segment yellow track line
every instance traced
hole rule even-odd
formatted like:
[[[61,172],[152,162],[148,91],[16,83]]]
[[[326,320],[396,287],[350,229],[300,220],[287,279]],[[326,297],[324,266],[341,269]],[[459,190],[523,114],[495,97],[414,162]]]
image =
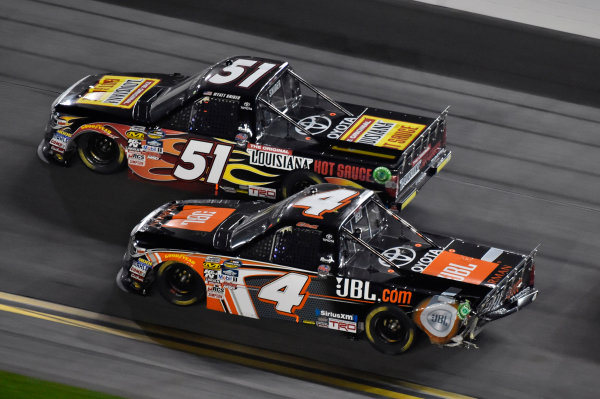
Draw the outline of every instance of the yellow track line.
[[[332,376],[327,376],[310,371],[297,369],[290,367],[222,352],[173,341],[168,339],[154,337],[150,338],[146,335],[97,324],[27,309],[0,304],[0,311],[4,311],[54,322],[76,327],[89,329],[148,343],[158,343],[169,348],[210,357],[290,376],[296,378],[314,381],[324,384],[392,398],[418,398],[415,396],[401,393],[386,389],[359,383]],[[249,355],[258,356],[272,360],[284,362],[313,369],[319,371],[330,372],[332,367],[291,355],[283,354],[181,331],[144,323],[136,323],[129,320],[21,296],[0,292],[0,300],[8,301],[70,315],[107,323],[136,330],[140,330],[210,346],[219,347]],[[338,368],[335,372],[365,381],[391,384],[423,394],[452,399],[474,399],[470,397],[391,378],[374,375],[343,368]]]

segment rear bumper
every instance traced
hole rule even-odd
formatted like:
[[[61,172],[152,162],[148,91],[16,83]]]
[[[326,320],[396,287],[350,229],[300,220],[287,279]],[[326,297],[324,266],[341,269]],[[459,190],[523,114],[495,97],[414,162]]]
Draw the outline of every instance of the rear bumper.
[[[494,309],[479,316],[481,320],[490,321],[505,317],[518,311],[535,301],[537,297],[538,290],[532,287],[527,287],[511,298],[509,302],[498,308]]]
[[[451,150],[444,148],[436,154],[427,165],[427,167],[420,171],[413,177],[407,176],[410,178],[404,185],[401,178],[399,183],[400,189],[396,196],[397,209],[401,210],[407,206],[430,178],[440,172],[450,160],[452,155]]]

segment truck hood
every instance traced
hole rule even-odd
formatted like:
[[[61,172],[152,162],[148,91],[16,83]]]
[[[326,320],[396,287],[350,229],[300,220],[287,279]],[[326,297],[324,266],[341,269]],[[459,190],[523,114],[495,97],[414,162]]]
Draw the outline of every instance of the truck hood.
[[[56,111],[77,114],[80,109],[88,113],[93,112],[121,120],[125,122],[138,122],[142,123],[150,121],[150,105],[169,90],[177,88],[188,77],[176,74],[122,73],[112,73],[87,76],[72,86],[60,96],[54,105]],[[180,104],[173,103],[173,107]]]
[[[167,247],[183,249],[195,247],[213,247],[226,250],[229,242],[229,233],[235,225],[250,215],[254,214],[259,210],[269,205],[263,202],[241,202],[237,200],[228,200],[209,199],[205,200],[191,200],[177,201],[165,204],[147,216],[132,232],[135,237],[145,240],[151,239],[156,240],[156,244],[161,247]]]

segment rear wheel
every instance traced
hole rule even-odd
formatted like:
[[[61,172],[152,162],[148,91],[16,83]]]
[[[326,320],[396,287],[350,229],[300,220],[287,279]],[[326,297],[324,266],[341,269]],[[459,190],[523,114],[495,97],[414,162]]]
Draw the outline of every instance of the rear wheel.
[[[413,344],[415,333],[415,326],[408,316],[399,308],[388,305],[382,305],[376,307],[370,311],[366,318],[365,322],[367,339],[378,351],[388,354],[399,354],[408,350]]]
[[[204,299],[206,295],[206,290],[205,285],[201,277],[191,268],[184,264],[172,261],[168,261],[161,264],[158,269],[157,276],[157,282],[159,290],[164,297],[170,302],[176,305],[183,306],[191,305]]]
[[[303,189],[312,185],[323,183],[325,182],[320,176],[312,172],[303,170],[298,170],[290,173],[284,180],[282,184],[282,195],[284,199],[294,194],[303,190]]]
[[[82,136],[78,141],[78,153],[83,163],[91,170],[100,173],[110,173],[115,172],[123,167],[125,163],[125,151],[115,140],[107,136],[97,133],[90,133]]]

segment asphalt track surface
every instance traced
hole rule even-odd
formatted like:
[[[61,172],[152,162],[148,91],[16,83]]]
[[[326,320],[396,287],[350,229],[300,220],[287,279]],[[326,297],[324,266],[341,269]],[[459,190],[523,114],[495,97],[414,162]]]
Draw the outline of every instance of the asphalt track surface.
[[[598,171],[600,113],[598,109],[320,51],[171,18],[94,2],[5,0],[0,5],[0,103],[1,141],[0,198],[0,291],[128,319],[170,327],[306,358],[316,363],[342,366],[472,396],[488,398],[595,398],[600,388],[600,349],[598,345],[600,291],[597,258],[600,235],[600,175]],[[407,218],[422,229],[453,235],[527,253],[541,242],[537,263],[538,300],[524,311],[490,324],[478,340],[479,350],[437,348],[422,340],[413,351],[397,358],[378,354],[364,341],[354,342],[320,329],[230,317],[196,307],[181,309],[168,305],[158,296],[147,298],[124,294],[113,283],[131,227],[152,208],[172,198],[188,198],[189,194],[128,180],[125,173],[107,176],[90,173],[79,163],[67,169],[41,163],[35,153],[53,99],[81,75],[105,71],[144,71],[193,73],[231,54],[257,54],[288,59],[300,74],[340,100],[432,115],[452,105],[447,137],[455,156],[439,177],[431,180],[408,208]],[[343,397],[364,395],[213,360],[164,347],[101,335],[4,312],[0,314],[0,368],[134,398],[201,397],[205,388],[209,397]]]

